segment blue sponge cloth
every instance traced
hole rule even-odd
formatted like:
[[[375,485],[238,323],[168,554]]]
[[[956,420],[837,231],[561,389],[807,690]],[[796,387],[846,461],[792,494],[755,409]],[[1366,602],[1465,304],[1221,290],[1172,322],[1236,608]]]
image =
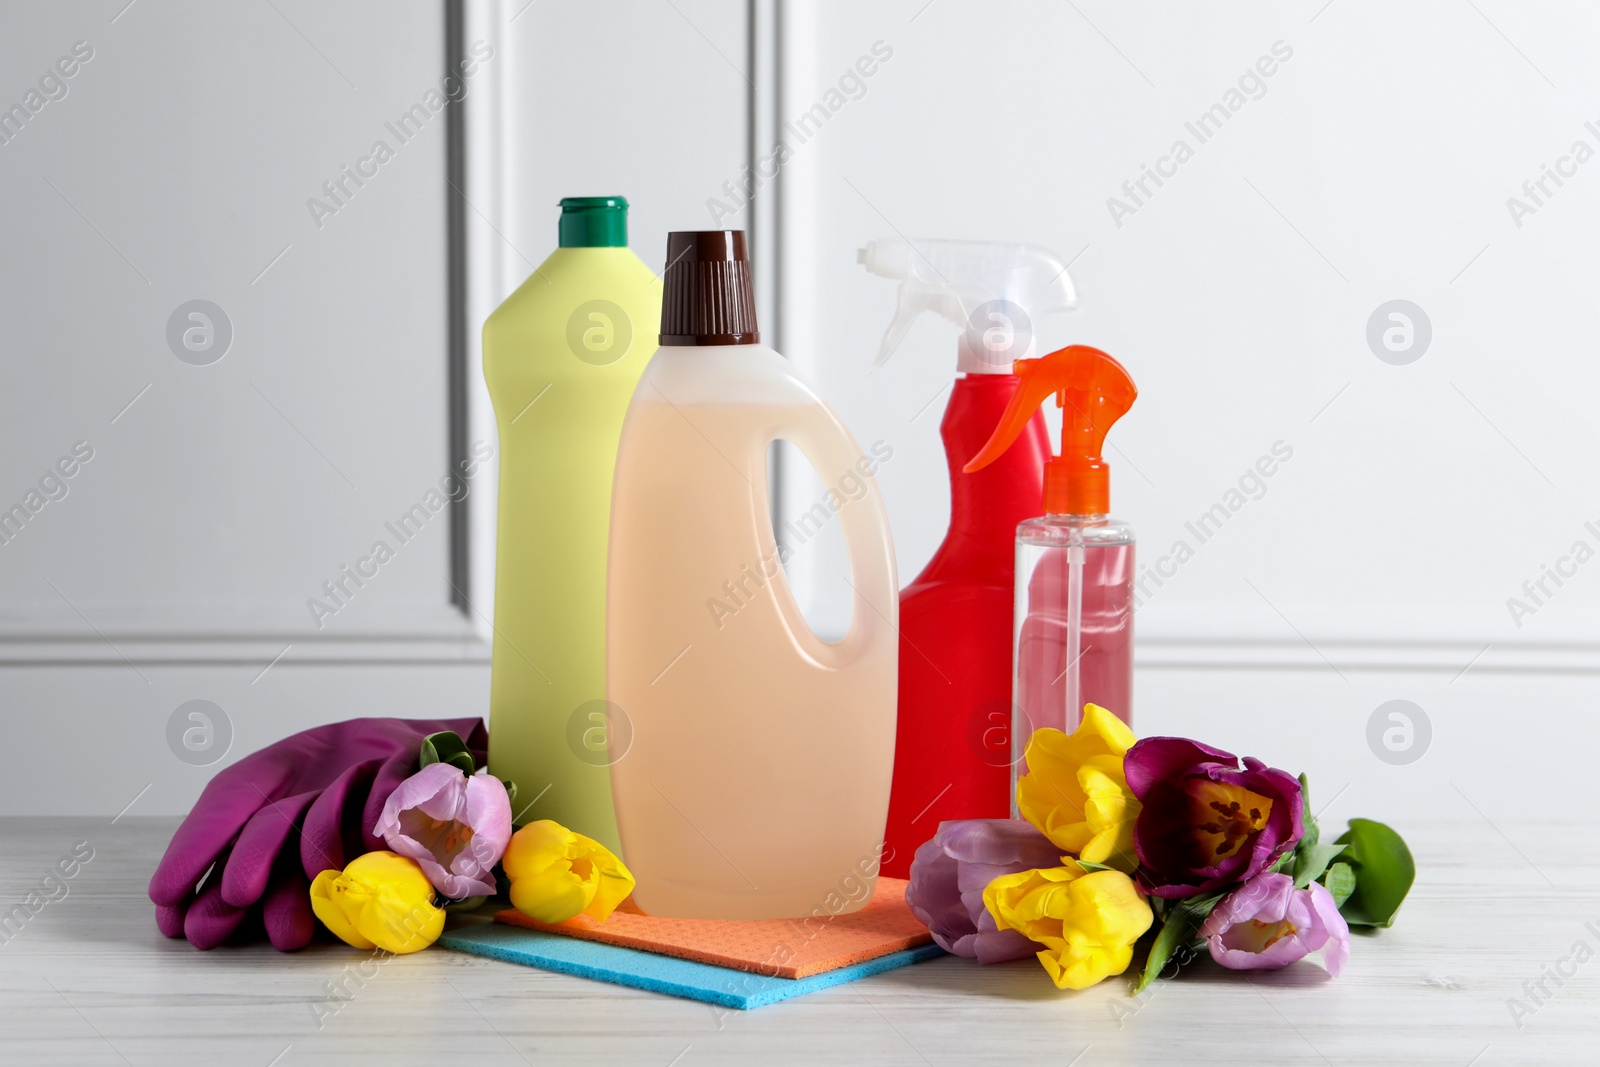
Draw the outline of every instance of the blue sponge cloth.
[[[436,943],[442,947],[506,961],[741,1009],[751,1009],[942,955],[944,951],[935,945],[924,945],[800,979],[773,977],[597,942],[496,923],[489,923],[446,931]]]

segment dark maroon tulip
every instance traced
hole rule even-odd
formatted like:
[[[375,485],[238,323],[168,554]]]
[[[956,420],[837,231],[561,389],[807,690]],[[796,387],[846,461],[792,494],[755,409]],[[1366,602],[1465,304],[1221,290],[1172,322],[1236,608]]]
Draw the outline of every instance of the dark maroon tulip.
[[[1188,739],[1153,736],[1139,741],[1126,754],[1124,767],[1129,788],[1143,805],[1134,829],[1134,846],[1140,862],[1139,883],[1148,894],[1165,898],[1181,898],[1209,892],[1257,875],[1298,843],[1303,832],[1301,787],[1295,777],[1248,757],[1242,761],[1234,755]]]

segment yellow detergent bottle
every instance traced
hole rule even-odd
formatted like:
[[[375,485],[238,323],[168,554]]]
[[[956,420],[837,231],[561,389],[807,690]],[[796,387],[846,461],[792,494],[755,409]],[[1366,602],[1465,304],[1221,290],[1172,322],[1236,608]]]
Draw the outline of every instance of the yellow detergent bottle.
[[[618,196],[562,199],[558,247],[488,319],[483,328],[483,366],[498,422],[500,445],[498,532],[491,687],[489,761],[494,773],[517,783],[517,823],[550,818],[621,853],[610,784],[610,765],[625,752],[626,738],[617,736],[605,699],[606,569],[613,472],[622,424],[633,392],[658,342],[661,282],[626,245],[626,200]]]

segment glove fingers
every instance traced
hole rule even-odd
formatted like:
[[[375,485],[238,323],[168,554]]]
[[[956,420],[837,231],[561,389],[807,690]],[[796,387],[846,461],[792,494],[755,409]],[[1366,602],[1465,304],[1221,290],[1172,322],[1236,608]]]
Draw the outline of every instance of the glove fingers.
[[[275,863],[289,837],[295,832],[302,817],[317,795],[314,790],[262,806],[241,831],[222,874],[221,890],[224,901],[234,906],[245,907],[257,902],[267,890]]]
[[[350,766],[332,782],[312,803],[304,818],[301,835],[301,856],[303,869],[308,879],[327,869],[341,870],[345,865],[344,828],[346,800],[353,789],[358,791],[369,784],[381,761],[376,758]]]
[[[196,804],[175,833],[149,884],[149,897],[158,905],[177,906],[193,893],[199,880],[212,866],[262,805],[284,792],[290,770],[276,763],[249,762],[257,758],[248,756],[247,761],[229,767],[211,779]]]
[[[170,938],[179,938],[184,936],[184,926],[187,902],[176,905],[155,905],[156,923],[161,933]]]
[[[373,851],[387,848],[386,842],[373,832],[386,803],[393,791],[406,779],[417,771],[417,755],[409,753],[401,753],[391,757],[383,763],[376,775],[361,812],[359,827],[364,851]]]
[[[312,938],[315,928],[314,915],[310,904],[309,884],[299,864],[291,860],[279,866],[263,902],[263,919],[268,939],[278,951],[294,951],[304,947]]]
[[[354,858],[372,850],[366,847],[365,838],[361,825],[366,803],[373,783],[385,760],[373,760],[371,764],[371,773],[352,783],[344,798],[340,815],[340,833],[344,856]]]
[[[222,899],[220,878],[212,878],[200,891],[184,917],[183,932],[188,941],[198,949],[208,950],[221,943],[237,930],[246,917],[249,909],[229,905]]]

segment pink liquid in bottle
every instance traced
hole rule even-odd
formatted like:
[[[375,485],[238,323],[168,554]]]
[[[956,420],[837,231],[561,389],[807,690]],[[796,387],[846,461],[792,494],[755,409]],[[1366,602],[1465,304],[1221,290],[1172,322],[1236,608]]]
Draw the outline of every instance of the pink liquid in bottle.
[[[1099,516],[1047,516],[1022,523],[1018,532],[1015,680],[1014,755],[1019,759],[1034,728],[1051,727],[1070,733],[1078,725],[1084,703],[1100,704],[1126,722],[1131,721],[1134,542],[1132,530],[1125,524]]]

